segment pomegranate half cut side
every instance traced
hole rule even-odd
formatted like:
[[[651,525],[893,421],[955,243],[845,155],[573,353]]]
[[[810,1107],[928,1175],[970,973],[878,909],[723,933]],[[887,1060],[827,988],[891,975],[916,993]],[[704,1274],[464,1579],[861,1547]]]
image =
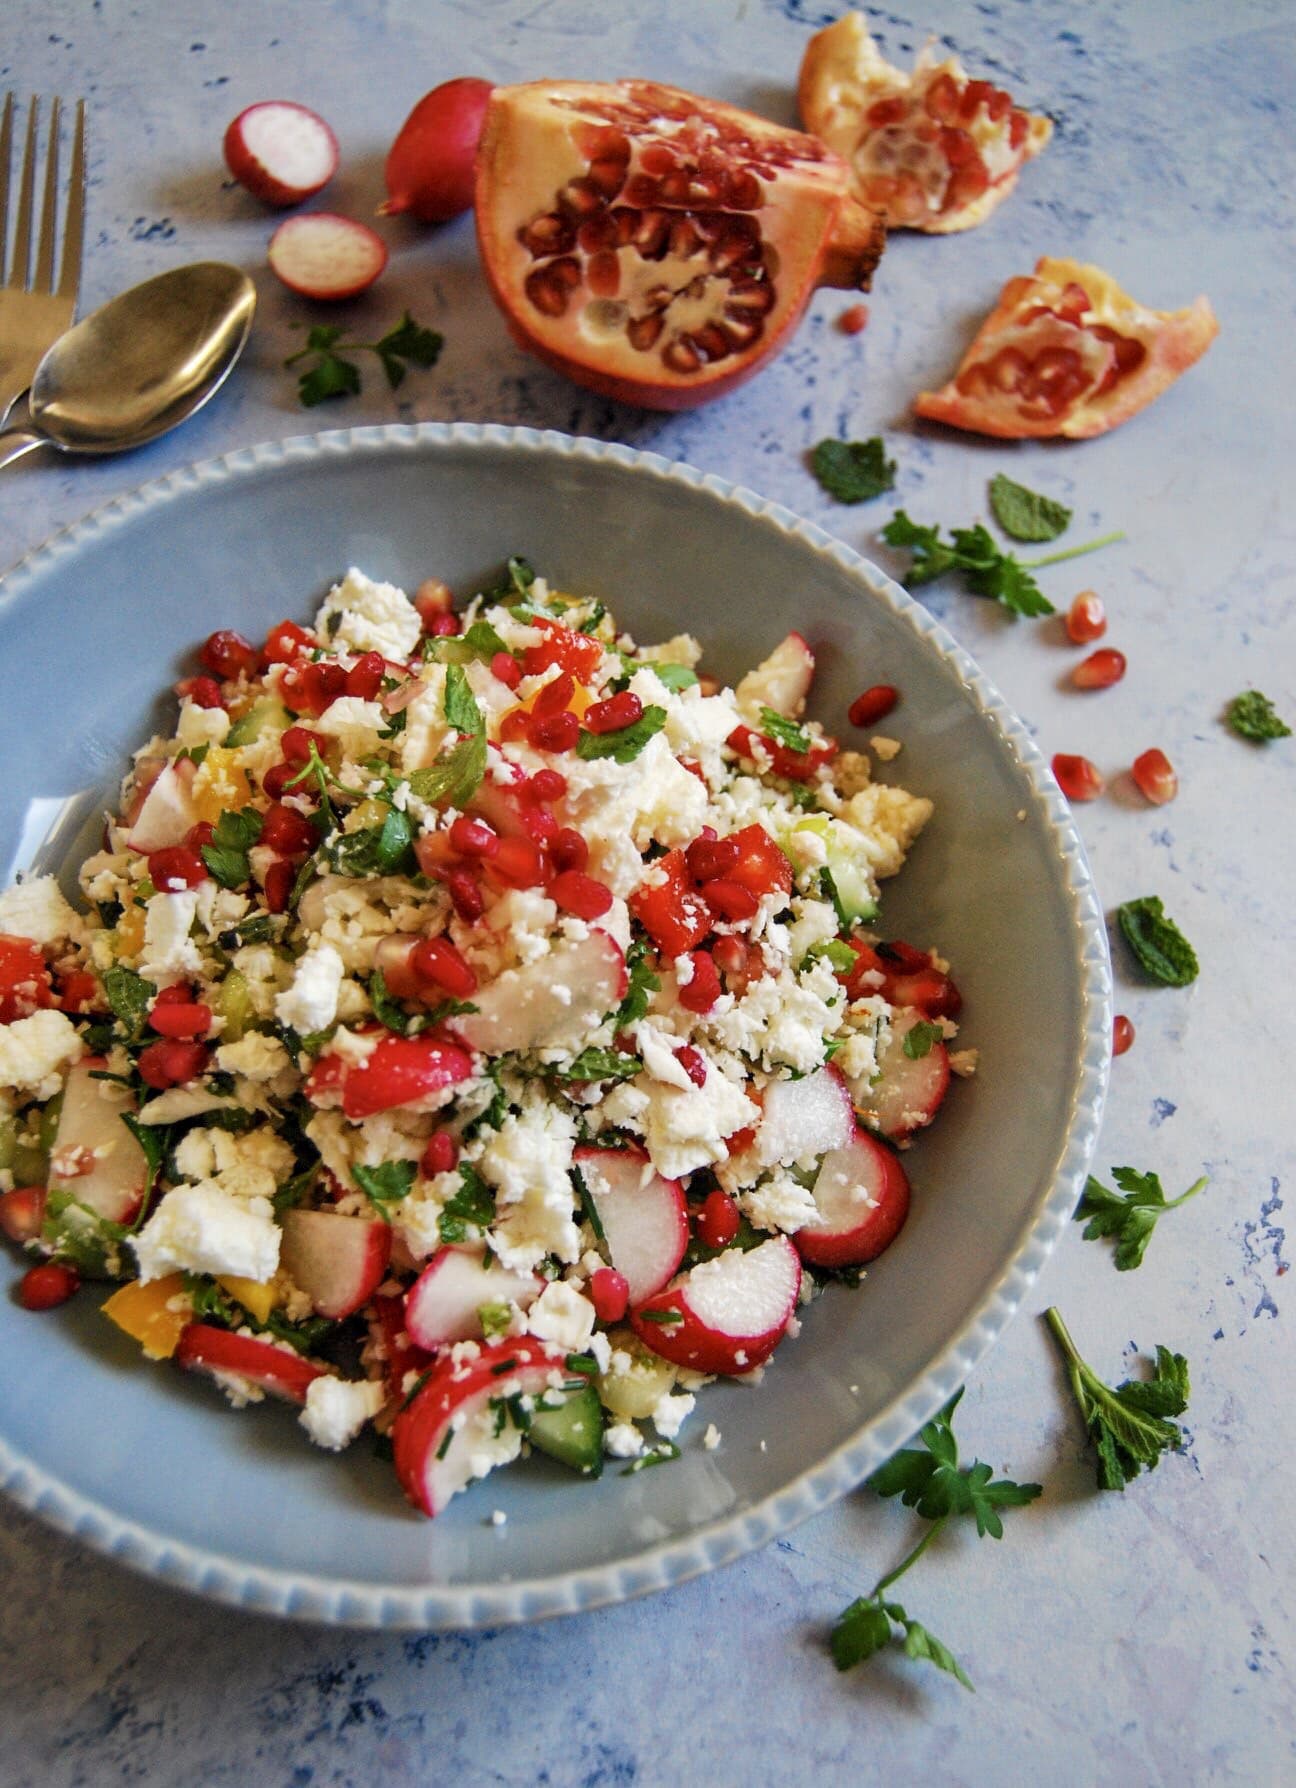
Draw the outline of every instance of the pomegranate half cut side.
[[[488,106],[477,162],[475,219],[489,285],[518,344],[584,386],[624,402],[664,410],[692,408],[737,387],[783,345],[817,285],[866,289],[884,243],[884,224],[849,195],[847,164],[817,140],[729,106],[652,83],[538,82],[496,89]]]

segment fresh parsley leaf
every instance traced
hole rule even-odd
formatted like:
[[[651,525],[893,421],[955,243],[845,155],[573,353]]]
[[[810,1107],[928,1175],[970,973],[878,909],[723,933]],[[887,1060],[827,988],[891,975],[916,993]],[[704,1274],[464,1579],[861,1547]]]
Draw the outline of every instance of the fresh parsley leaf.
[[[410,789],[418,797],[430,803],[442,803],[459,808],[465,807],[475,793],[485,774],[487,755],[485,733],[470,737],[462,737],[430,767],[414,771],[408,778]]]
[[[381,969],[375,968],[369,978],[368,993],[374,1014],[387,1029],[401,1036],[409,1035],[411,1025],[416,1022],[390,992]]]
[[[914,523],[904,510],[898,510],[882,530],[882,538],[891,546],[908,549],[913,557],[904,581],[911,588],[923,586],[953,571],[961,571],[974,593],[996,599],[1013,614],[1033,617],[1056,612],[1030,573],[1036,569],[1086,554],[1125,537],[1118,531],[1086,544],[1025,562],[1001,550],[983,525],[951,530],[949,541],[941,540],[939,527],[929,527]]]
[[[1186,986],[1198,976],[1199,964],[1195,951],[1174,922],[1166,916],[1161,899],[1154,895],[1125,902],[1116,909],[1119,927],[1136,959],[1149,977],[1166,985]]]
[[[343,342],[343,330],[337,326],[315,326],[309,330],[305,347],[285,360],[285,368],[313,356],[316,363],[299,376],[299,398],[304,407],[312,407],[331,398],[355,394],[361,390],[361,375],[355,363],[343,357],[344,353],[371,352],[378,357],[393,390],[404,381],[409,363],[426,369],[437,362],[444,340],[438,332],[418,325],[407,310],[401,322],[375,342]]]
[[[616,1029],[620,1031],[647,1015],[652,994],[660,990],[661,980],[654,970],[653,962],[643,941],[635,938],[626,957],[627,991],[616,1014]]]
[[[989,489],[990,505],[999,527],[1013,539],[1023,542],[1048,542],[1063,533],[1072,519],[1072,510],[1055,500],[1035,492],[1000,473],[992,478]]]
[[[140,1036],[155,993],[153,986],[134,971],[121,965],[114,965],[105,971],[102,978],[106,997],[113,1014],[120,1023],[129,1041],[136,1041]]]
[[[458,638],[458,642],[475,656],[488,661],[498,654],[511,655],[505,642],[491,624],[482,620],[476,620]]]
[[[314,367],[299,376],[299,400],[304,407],[314,407],[333,398],[358,394],[361,389],[361,379],[359,370],[354,363],[326,353]]]
[[[1082,1236],[1087,1240],[1111,1237],[1116,1238],[1115,1263],[1120,1271],[1132,1270],[1140,1266],[1157,1220],[1164,1213],[1181,1205],[1209,1184],[1203,1175],[1184,1193],[1171,1201],[1166,1199],[1158,1177],[1155,1173],[1141,1173],[1127,1166],[1112,1168],[1113,1177],[1124,1196],[1104,1186],[1091,1175],[1075,1213],[1075,1220],[1088,1219]]]
[[[760,708],[760,730],[766,735],[793,752],[806,755],[811,749],[812,741],[807,731],[798,723],[766,705]]]
[[[252,806],[236,811],[227,809],[221,813],[214,828],[212,842],[201,849],[202,858],[214,878],[227,889],[236,889],[246,884],[250,877],[249,852],[259,839],[263,822],[263,815]]]
[[[558,1076],[563,1082],[584,1083],[607,1080],[625,1080],[633,1077],[643,1071],[643,1063],[638,1057],[617,1051],[595,1047],[589,1047],[579,1053]]]
[[[817,942],[807,951],[806,960],[808,962],[823,958],[827,959],[836,972],[849,973],[855,966],[857,959],[855,950],[843,940],[834,938]]]
[[[666,709],[654,704],[645,707],[639,719],[630,725],[615,731],[597,734],[582,730],[577,746],[577,755],[584,760],[611,758],[618,764],[628,764],[636,758],[652,738],[663,729],[666,719]]]
[[[405,813],[392,806],[381,825],[341,833],[327,846],[325,852],[330,866],[336,873],[357,878],[372,875],[390,875],[412,865],[413,828]]]
[[[391,387],[396,389],[404,379],[407,369],[405,361],[425,370],[436,364],[445,340],[438,332],[417,324],[407,310],[401,322],[374,344],[374,351],[380,356]]]
[[[928,1661],[955,1677],[966,1689],[973,1690],[972,1683],[947,1646],[920,1623],[908,1616],[901,1604],[882,1600],[875,1592],[874,1596],[857,1598],[840,1616],[831,1634],[830,1645],[834,1661],[839,1671],[845,1671],[866,1660],[893,1642],[901,1644],[907,1656]]]
[[[1249,690],[1238,695],[1229,703],[1226,713],[1228,724],[1239,735],[1253,742],[1259,743],[1290,736],[1292,729],[1278,716],[1271,700],[1259,690]]]
[[[905,1033],[902,1047],[904,1055],[911,1060],[924,1059],[930,1052],[932,1046],[944,1040],[944,1030],[940,1024],[919,1020]]]
[[[880,436],[861,441],[846,442],[830,438],[822,439],[812,451],[812,469],[821,486],[838,501],[848,504],[856,504],[873,498],[894,487],[896,464],[885,458],[884,443]]]
[[[1182,1432],[1171,1418],[1185,1412],[1190,1391],[1188,1366],[1185,1357],[1157,1345],[1155,1372],[1150,1380],[1127,1380],[1114,1390],[1105,1384],[1081,1357],[1057,1309],[1050,1307],[1044,1316],[1065,1358],[1072,1390],[1098,1455],[1097,1483],[1100,1489],[1121,1491],[1144,1469],[1153,1470],[1164,1452],[1180,1447]]]
[[[264,1324],[255,1325],[278,1340],[285,1343],[304,1355],[316,1354],[337,1326],[333,1320],[318,1316],[308,1317],[293,1323],[279,1310],[272,1310]]]
[[[351,1168],[352,1178],[373,1204],[381,1217],[389,1223],[392,1219],[392,1208],[407,1197],[413,1185],[416,1173],[416,1164],[410,1160],[393,1160],[371,1167],[355,1164]]]
[[[991,1481],[991,1467],[979,1461],[961,1468],[951,1420],[962,1394],[961,1389],[919,1433],[925,1450],[904,1449],[876,1471],[866,1482],[876,1493],[885,1497],[899,1495],[904,1503],[932,1522],[953,1515],[972,1514],[979,1536],[1003,1537],[1000,1508],[1023,1506],[1042,1494],[1040,1484],[1018,1484],[1008,1479]]]
[[[699,680],[697,674],[690,668],[681,664],[649,662],[648,666],[667,689],[673,692],[678,692],[697,685]]]
[[[272,1201],[275,1216],[280,1219],[286,1211],[304,1202],[313,1189],[321,1170],[321,1163],[317,1160],[309,1166],[296,1173],[277,1188]]]
[[[438,1220],[439,1235],[446,1244],[465,1241],[469,1227],[479,1230],[487,1228],[495,1217],[494,1193],[470,1163],[460,1163],[460,1189],[444,1204]]]

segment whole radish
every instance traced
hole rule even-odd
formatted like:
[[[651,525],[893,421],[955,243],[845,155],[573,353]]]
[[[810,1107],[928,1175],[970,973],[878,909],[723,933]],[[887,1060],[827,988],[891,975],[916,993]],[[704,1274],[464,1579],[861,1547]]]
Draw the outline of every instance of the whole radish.
[[[461,77],[439,85],[422,98],[410,113],[393,144],[384,167],[388,198],[378,209],[383,216],[408,212],[425,222],[446,222],[472,207],[475,156],[492,84],[473,77]]]
[[[316,114],[293,101],[267,101],[246,108],[228,125],[223,144],[225,158],[232,174],[253,195],[269,205],[283,207],[295,204],[319,192],[335,174],[339,159],[338,143],[330,127]]]

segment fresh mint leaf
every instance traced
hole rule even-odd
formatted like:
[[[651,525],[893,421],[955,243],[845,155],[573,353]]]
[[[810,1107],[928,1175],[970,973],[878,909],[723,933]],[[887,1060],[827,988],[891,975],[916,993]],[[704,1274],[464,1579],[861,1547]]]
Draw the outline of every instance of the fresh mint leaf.
[[[1186,1202],[1209,1183],[1204,1175],[1177,1198],[1167,1201],[1156,1173],[1141,1173],[1128,1166],[1111,1169],[1120,1192],[1111,1191],[1091,1175],[1074,1216],[1077,1221],[1088,1219],[1082,1236],[1087,1240],[1110,1237],[1116,1239],[1115,1262],[1118,1271],[1134,1270],[1141,1264],[1158,1217]]]
[[[376,1166],[352,1165],[351,1172],[353,1180],[366,1195],[384,1220],[391,1222],[393,1207],[402,1202],[410,1193],[417,1171],[415,1162],[408,1160],[393,1160]]]
[[[667,689],[675,693],[697,685],[699,680],[696,672],[685,665],[647,661],[648,666]]]
[[[1064,1356],[1073,1393],[1098,1456],[1097,1479],[1099,1489],[1120,1491],[1143,1470],[1153,1470],[1165,1452],[1176,1449],[1182,1444],[1182,1433],[1172,1418],[1185,1411],[1190,1391],[1188,1366],[1185,1357],[1157,1345],[1155,1370],[1150,1380],[1126,1381],[1114,1389],[1105,1384],[1082,1358],[1056,1308],[1049,1308],[1044,1316]]]
[[[992,478],[989,489],[990,505],[996,520],[1003,531],[1015,540],[1023,542],[1047,542],[1062,534],[1072,519],[1072,510],[1061,503],[1035,492],[1000,473]]]
[[[121,1025],[128,1041],[137,1041],[141,1034],[156,991],[153,986],[134,971],[122,965],[114,965],[105,971],[102,978],[106,997],[114,1015]]]
[[[1278,716],[1271,700],[1259,690],[1249,690],[1238,695],[1229,703],[1226,713],[1228,724],[1239,735],[1255,743],[1260,743],[1290,736],[1292,729]]]
[[[1116,909],[1119,927],[1137,961],[1150,978],[1165,985],[1182,986],[1190,984],[1199,974],[1199,963],[1195,951],[1178,927],[1165,913],[1161,899],[1154,895],[1125,902]]]
[[[401,1036],[409,1035],[412,1026],[418,1023],[391,994],[381,969],[375,968],[369,978],[368,993],[375,1017],[389,1030]]]
[[[471,1163],[460,1163],[460,1189],[444,1205],[437,1221],[442,1242],[449,1244],[465,1241],[469,1229],[485,1230],[495,1218],[494,1193]]]
[[[484,777],[487,758],[485,732],[475,736],[461,738],[430,767],[414,771],[409,777],[409,787],[416,796],[430,803],[447,805],[462,809],[472,798]]]
[[[447,668],[444,701],[444,711],[447,724],[466,738],[485,734],[485,721],[462,666],[451,665]]]
[[[845,504],[855,504],[872,499],[894,487],[896,463],[885,458],[884,443],[881,437],[873,437],[866,440],[847,442],[829,438],[820,441],[812,452],[812,469],[819,483],[832,496]]]
[[[212,842],[201,849],[202,858],[214,878],[227,889],[236,889],[246,884],[250,876],[249,853],[260,837],[263,821],[262,813],[250,806],[236,811],[227,809],[221,813],[214,828]]]
[[[609,758],[622,765],[632,762],[654,736],[663,729],[666,719],[666,709],[656,705],[647,705],[638,720],[628,726],[612,732],[597,734],[582,730],[577,746],[577,756],[586,761]]]
[[[616,1016],[617,1031],[625,1030],[631,1024],[645,1017],[648,1011],[652,994],[660,990],[661,980],[654,970],[652,958],[642,940],[636,938],[631,944],[626,960],[627,990]]]
[[[812,746],[811,737],[801,725],[768,706],[762,706],[760,710],[760,729],[764,734],[789,750],[803,755],[809,752]]]
[[[590,1046],[579,1053],[557,1077],[567,1083],[587,1083],[605,1080],[625,1080],[633,1077],[643,1071],[643,1063],[638,1057],[617,1051]]]
[[[924,1059],[930,1052],[933,1045],[944,1040],[944,1030],[940,1024],[919,1020],[905,1033],[902,1046],[903,1054],[910,1060]]]

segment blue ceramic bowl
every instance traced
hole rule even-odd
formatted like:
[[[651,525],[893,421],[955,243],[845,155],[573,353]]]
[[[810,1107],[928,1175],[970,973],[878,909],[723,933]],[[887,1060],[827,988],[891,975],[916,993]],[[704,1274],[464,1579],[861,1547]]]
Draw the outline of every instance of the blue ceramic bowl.
[[[0,794],[0,866],[64,869],[69,888],[129,755],[167,711],[166,692],[209,630],[230,625],[256,638],[281,617],[308,618],[322,590],[352,563],[409,588],[435,574],[468,594],[520,552],[560,586],[600,596],[645,641],[688,628],[706,642],[708,668],[732,681],[796,625],[820,655],[814,710],[832,724],[861,686],[885,679],[904,691],[893,729],[906,743],[897,780],[935,800],[937,814],[884,901],[888,930],[941,946],[966,997],[962,1042],[980,1048],[981,1066],[907,1158],[916,1196],[907,1228],[857,1292],[835,1287],[813,1307],[758,1389],[720,1383],[703,1392],[679,1463],[587,1485],[539,1457],[468,1492],[432,1524],[408,1510],[390,1470],[362,1441],[341,1459],[315,1451],[280,1406],[232,1413],[206,1384],[149,1364],[99,1313],[93,1292],[39,1321],[0,1298],[0,1481],[18,1502],[129,1565],[228,1602],[322,1621],[410,1628],[495,1624],[599,1605],[676,1582],[755,1548],[860,1482],[962,1383],[1010,1318],[1074,1207],[1095,1143],[1109,1057],[1110,991],[1105,932],[1078,836],[1036,747],[968,657],[916,602],[858,555],[784,509],[686,466],[612,445],[501,427],[427,425],[331,433],[237,453],[156,482],[78,524],[25,561],[0,583],[0,703],[6,743]],[[719,1450],[703,1451],[698,1437],[709,1420],[723,1432]]]

